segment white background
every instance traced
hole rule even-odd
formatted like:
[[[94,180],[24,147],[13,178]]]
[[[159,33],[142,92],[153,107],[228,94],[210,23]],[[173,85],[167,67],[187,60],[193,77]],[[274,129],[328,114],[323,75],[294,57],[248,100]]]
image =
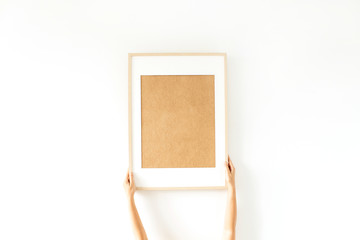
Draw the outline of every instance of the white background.
[[[229,151],[237,169],[238,214],[237,239],[247,240],[360,239],[360,195],[359,191],[360,147],[360,2],[347,0],[322,0],[184,1],[124,1],[118,0],[7,1],[1,0],[0,6],[0,239],[132,239],[125,197],[122,188],[122,181],[128,164],[127,97],[127,52],[228,52],[228,70]],[[225,205],[225,191],[173,191],[169,192],[140,192],[136,194],[137,205],[150,239],[220,239]]]

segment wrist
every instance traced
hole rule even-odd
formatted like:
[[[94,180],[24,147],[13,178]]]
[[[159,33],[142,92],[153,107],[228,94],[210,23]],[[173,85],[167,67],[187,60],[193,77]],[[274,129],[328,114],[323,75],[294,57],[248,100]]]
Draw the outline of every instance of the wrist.
[[[235,193],[236,191],[235,185],[233,184],[229,184],[227,188],[228,188],[228,192],[231,193]]]
[[[134,194],[128,194],[128,196],[127,197],[130,202],[133,201],[134,201]]]

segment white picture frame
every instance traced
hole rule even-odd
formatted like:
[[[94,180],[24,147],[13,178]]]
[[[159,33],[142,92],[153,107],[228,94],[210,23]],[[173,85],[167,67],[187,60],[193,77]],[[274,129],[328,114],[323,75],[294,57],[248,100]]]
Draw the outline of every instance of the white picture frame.
[[[228,136],[227,117],[227,58],[226,53],[128,53],[128,90],[129,144],[129,168],[133,173],[137,190],[165,190],[188,189],[225,189],[225,173],[224,162],[227,158],[228,153],[227,134]],[[215,75],[215,81],[215,168],[141,168],[141,88],[140,83],[141,75]]]

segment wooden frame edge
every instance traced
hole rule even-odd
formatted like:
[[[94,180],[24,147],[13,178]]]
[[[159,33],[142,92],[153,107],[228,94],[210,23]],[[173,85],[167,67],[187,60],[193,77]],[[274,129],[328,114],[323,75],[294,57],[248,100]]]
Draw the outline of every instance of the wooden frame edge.
[[[225,94],[224,92],[225,98],[225,161],[227,161],[228,157],[228,114],[227,97],[227,55],[225,52],[224,59],[224,85]]]
[[[129,53],[129,57],[138,56],[222,56],[226,57],[226,53],[216,52],[212,53]]]
[[[128,121],[129,147],[129,171],[133,172],[132,171],[133,169],[132,168],[132,55],[130,54],[128,54]]]
[[[224,67],[225,101],[225,160],[227,160],[228,152],[228,134],[227,99],[227,53],[128,53],[128,118],[129,150],[129,170],[132,171],[132,125],[132,57],[137,56],[224,56]],[[197,187],[136,187],[136,190],[147,190],[145,191],[153,190],[157,191],[172,190],[222,190],[227,189],[226,182],[224,186],[219,186]]]
[[[223,190],[227,189],[227,186],[211,186],[207,187],[136,187],[136,190],[152,191],[156,190],[154,191],[174,190]]]

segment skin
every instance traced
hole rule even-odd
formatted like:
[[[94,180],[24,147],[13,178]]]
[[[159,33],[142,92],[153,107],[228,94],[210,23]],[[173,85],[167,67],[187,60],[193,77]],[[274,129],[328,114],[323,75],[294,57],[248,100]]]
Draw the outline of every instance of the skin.
[[[236,193],[235,180],[235,168],[229,156],[228,155],[228,160],[225,164],[226,174],[227,196],[227,203],[225,216],[225,220],[223,236],[223,240],[235,240],[235,231],[237,215]]]
[[[226,208],[224,229],[223,236],[222,240],[235,240],[235,232],[237,213],[236,197],[235,178],[235,169],[231,160],[229,156],[228,159],[225,163],[227,194],[227,204]],[[133,173],[128,171],[126,177],[124,181],[124,187],[128,201],[131,220],[136,240],[146,240],[148,239],[144,228],[137,210],[134,199],[134,195],[136,190],[135,184],[133,178]]]
[[[124,188],[127,196],[130,215],[134,233],[135,235],[135,239],[140,240],[146,240],[148,239],[144,228],[137,210],[134,199],[134,195],[136,190],[136,187],[133,178],[133,173],[128,171],[126,177],[124,181]]]

